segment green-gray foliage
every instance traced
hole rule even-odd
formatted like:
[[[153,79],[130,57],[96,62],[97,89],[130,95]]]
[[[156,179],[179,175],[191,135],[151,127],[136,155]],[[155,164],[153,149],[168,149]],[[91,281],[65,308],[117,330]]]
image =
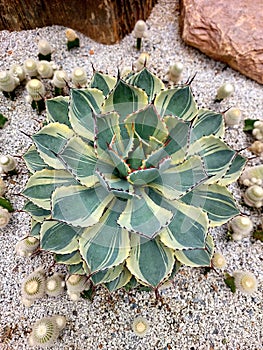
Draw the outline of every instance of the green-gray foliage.
[[[25,156],[26,163],[32,175],[23,193],[29,200],[25,209],[32,215],[33,234],[40,232],[41,249],[56,253],[57,263],[68,264],[69,272],[89,275],[94,285],[103,284],[111,291],[126,286],[133,277],[135,287],[141,284],[155,288],[168,279],[174,277],[180,263],[190,266],[209,266],[213,251],[213,239],[208,232],[209,228],[221,225],[238,213],[232,196],[225,186],[237,180],[245,163],[244,159],[223,142],[224,128],[222,114],[198,108],[195,102],[189,85],[182,85],[165,91],[162,81],[145,68],[140,72],[129,75],[125,81],[96,72],[88,89],[72,89],[70,98],[58,97],[47,101],[47,125],[33,136],[34,144]]]

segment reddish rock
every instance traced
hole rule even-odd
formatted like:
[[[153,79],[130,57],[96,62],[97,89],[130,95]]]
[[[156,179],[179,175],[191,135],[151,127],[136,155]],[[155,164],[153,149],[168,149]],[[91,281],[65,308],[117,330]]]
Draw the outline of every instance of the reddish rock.
[[[227,63],[228,65],[260,83],[263,84],[263,0],[257,0],[180,0],[181,13],[180,22],[182,37],[186,43],[197,48],[209,56],[213,58]]]

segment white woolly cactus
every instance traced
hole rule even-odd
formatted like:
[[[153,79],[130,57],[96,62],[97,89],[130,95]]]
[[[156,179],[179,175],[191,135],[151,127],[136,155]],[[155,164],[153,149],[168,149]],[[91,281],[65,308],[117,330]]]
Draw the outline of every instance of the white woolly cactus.
[[[15,160],[12,156],[8,155],[0,155],[0,173],[7,173],[15,171],[17,165]]]
[[[38,73],[37,70],[37,62],[33,59],[30,58],[28,59],[24,62],[23,67],[26,73],[29,77],[36,77]]]
[[[29,236],[17,242],[15,246],[15,250],[16,254],[20,256],[27,257],[31,256],[39,247],[39,239],[35,237],[31,236]]]
[[[52,48],[48,41],[45,39],[40,39],[38,43],[38,49],[39,53],[38,56],[39,60],[42,60],[51,61],[51,58]]]
[[[263,140],[263,121],[256,121],[253,126],[253,128],[252,133],[254,137],[258,140]]]
[[[241,112],[239,108],[236,108],[232,107],[224,113],[224,118],[226,125],[230,126],[234,126],[239,124],[241,120]]]
[[[135,64],[137,72],[141,70],[148,65],[148,64],[150,57],[148,53],[141,53],[139,57]]]
[[[137,336],[142,337],[148,332],[149,328],[149,324],[147,320],[143,317],[139,316],[135,318],[132,324],[132,328],[134,332]]]
[[[51,317],[46,317],[39,320],[33,325],[31,335],[30,333],[29,340],[29,345],[32,346],[38,346],[44,348],[52,346],[57,339],[59,335],[59,333],[64,327],[66,323],[66,319],[62,316],[53,316]]]
[[[142,39],[143,37],[147,37],[147,26],[144,20],[138,20],[135,25],[134,30],[134,36],[137,40],[136,45],[137,50],[140,50],[141,48]]]
[[[24,68],[18,64],[13,64],[10,68],[10,73],[14,76],[18,78],[21,83],[24,79],[25,81],[26,74]]]
[[[175,62],[174,64],[169,67],[168,77],[169,81],[171,81],[175,83],[178,83],[181,78],[181,76],[184,66],[181,62]]]
[[[19,85],[20,81],[17,77],[12,75],[10,72],[6,71],[1,71],[0,74],[0,91],[2,91],[5,97],[13,99],[15,98],[15,94],[14,92],[15,88]]]
[[[37,79],[32,79],[27,83],[26,87],[27,93],[28,91],[28,95],[26,98],[27,102],[31,103],[31,105],[33,109],[37,109],[38,113],[45,109],[44,94],[45,96],[45,88],[43,83]]]
[[[51,82],[55,87],[60,88],[64,88],[66,86],[69,79],[69,78],[67,74],[64,70],[57,70],[56,72],[55,70],[54,76]]]
[[[246,168],[242,174],[239,179],[239,182],[243,185],[248,187],[249,186],[256,185],[254,184],[261,186],[263,183],[263,165],[257,165],[259,166],[247,167]]]
[[[211,262],[213,267],[220,269],[223,269],[226,265],[226,260],[224,256],[219,252],[217,252],[219,251],[215,252],[212,258]]]
[[[4,228],[5,227],[6,227],[10,220],[11,216],[11,215],[7,209],[3,208],[0,205],[0,229]]]
[[[258,282],[254,274],[250,272],[246,271],[236,271],[233,273],[234,281],[235,285],[237,289],[241,292],[245,294],[251,294],[257,291],[258,286]]]
[[[84,87],[87,83],[87,75],[85,69],[80,67],[76,67],[73,71],[71,75],[71,77],[73,84],[77,87]]]
[[[40,60],[42,61],[38,62],[37,67],[38,74],[39,74],[41,78],[52,78],[54,73],[53,67],[53,63],[45,60]]]
[[[263,188],[260,186],[255,184],[255,185],[248,187],[244,194],[244,201],[247,205],[258,208],[261,208],[263,204]]]
[[[0,178],[0,196],[3,196],[6,191],[6,187],[5,183],[1,177]]]
[[[225,83],[221,86],[218,88],[216,96],[216,101],[219,102],[224,99],[230,96],[234,93],[235,89],[233,85],[232,84],[227,82],[228,83]]]
[[[65,32],[65,33],[67,40],[67,46],[68,50],[69,50],[75,47],[79,47],[80,45],[79,37],[77,35],[75,31],[69,28],[67,28]]]
[[[250,147],[247,148],[253,153],[259,156],[262,156],[263,154],[263,142],[261,141],[258,140],[254,141]]]
[[[64,289],[65,283],[63,274],[58,273],[54,273],[53,275],[47,278],[46,283],[46,294],[49,296],[53,296],[55,297],[62,294],[64,291]]]
[[[253,229],[253,224],[250,218],[245,216],[239,215],[238,215],[229,222],[229,228],[232,233],[232,239],[236,241],[243,240],[241,239],[250,235]]]
[[[46,280],[45,275],[39,271],[36,270],[26,277],[23,281],[21,287],[22,301],[27,300],[34,301],[44,296],[45,294]]]
[[[71,274],[66,280],[67,293],[70,297],[72,300],[77,301],[80,297],[80,293],[89,288],[90,283],[88,281],[86,276],[77,274]]]

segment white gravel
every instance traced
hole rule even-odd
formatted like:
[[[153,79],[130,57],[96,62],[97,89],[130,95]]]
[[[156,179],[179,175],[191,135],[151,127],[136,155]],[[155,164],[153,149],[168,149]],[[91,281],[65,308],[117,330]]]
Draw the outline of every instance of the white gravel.
[[[222,251],[228,262],[226,270],[230,273],[237,269],[245,269],[254,273],[259,280],[259,290],[251,296],[245,296],[239,293],[232,294],[223,281],[223,273],[210,272],[206,277],[201,269],[182,268],[176,277],[172,287],[162,292],[164,304],[156,301],[153,293],[139,292],[126,293],[119,291],[110,296],[104,289],[99,289],[92,303],[85,300],[75,303],[65,296],[54,298],[44,298],[36,302],[28,310],[20,304],[20,285],[23,278],[37,267],[43,265],[47,268],[53,261],[51,255],[43,253],[31,259],[24,259],[15,255],[14,250],[15,243],[29,232],[29,218],[27,214],[18,211],[13,214],[10,224],[0,232],[0,328],[0,349],[24,350],[29,348],[27,338],[33,323],[40,317],[56,314],[61,314],[67,316],[67,325],[53,348],[55,350],[113,349],[162,350],[171,349],[194,350],[262,350],[262,327],[263,321],[262,298],[262,243],[247,238],[240,242],[229,242],[226,237],[227,229],[226,225],[212,231],[217,249]],[[180,38],[178,28],[178,1],[160,0],[147,22],[149,38],[143,42],[143,49],[151,55],[150,68],[164,78],[170,62],[181,61],[185,66],[183,81],[197,72],[192,88],[199,105],[219,111],[223,111],[232,106],[240,107],[244,118],[262,119],[263,101],[262,86],[226,66],[225,64],[213,61],[198,51],[183,44]],[[0,70],[7,69],[14,63],[21,63],[29,57],[37,58],[37,39],[46,38],[54,48],[53,59],[57,65],[63,67],[69,74],[75,66],[85,67],[90,78],[92,74],[92,62],[96,69],[116,75],[118,67],[131,65],[139,55],[134,46],[135,40],[132,35],[127,36],[118,44],[111,46],[101,45],[80,34],[81,47],[68,52],[66,48],[64,27],[54,26],[39,29],[17,32],[0,31]],[[8,118],[9,124],[0,131],[0,153],[10,154],[17,156],[19,174],[8,179],[8,196],[16,209],[22,209],[24,199],[19,194],[23,188],[28,177],[25,165],[20,157],[27,149],[32,141],[20,131],[31,135],[40,128],[40,121],[44,119],[45,112],[39,117],[24,100],[26,94],[24,87],[19,87],[15,101],[10,101],[0,94],[0,112]],[[251,138],[243,133],[241,127],[226,130],[226,141],[237,150],[248,146],[251,142]],[[149,322],[151,328],[144,338],[139,338],[132,332],[131,325],[134,317],[142,314]],[[225,81],[235,84],[236,90],[233,96],[219,104],[213,102],[218,87]],[[242,212],[250,214],[256,224],[261,214],[255,210],[250,210],[241,205],[239,185],[232,185],[231,188]],[[252,164],[260,164],[260,159],[256,158]],[[54,269],[63,271],[62,266]],[[94,55],[90,54],[90,49],[94,50]]]

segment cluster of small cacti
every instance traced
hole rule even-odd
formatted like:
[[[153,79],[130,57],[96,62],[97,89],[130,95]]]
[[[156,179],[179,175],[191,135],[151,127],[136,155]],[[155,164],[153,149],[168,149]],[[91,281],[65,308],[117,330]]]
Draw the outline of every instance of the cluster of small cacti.
[[[15,171],[16,167],[16,162],[13,157],[5,155],[0,155],[0,229],[1,229],[5,228],[8,224],[11,218],[11,213],[13,210],[13,208],[11,204],[8,199],[4,198],[5,192],[6,194],[7,187],[4,181],[1,176],[5,176]]]
[[[247,187],[247,188],[244,193],[243,198],[246,205],[257,208],[261,208],[263,204],[263,165],[259,165],[257,166],[251,167],[247,167],[239,179],[239,181],[242,185]]]
[[[15,250],[16,254],[23,257],[28,257],[32,255],[39,247],[39,239],[36,237],[32,236],[28,236],[24,238],[16,243]]]
[[[21,287],[21,292],[22,296],[21,301],[26,307],[30,307],[34,301],[45,296],[45,295],[52,296],[58,296],[64,292],[65,282],[63,274],[55,273],[47,278],[46,273],[43,268],[39,268],[26,277],[23,281]]]
[[[90,282],[87,277],[88,276],[76,274],[71,274],[73,275],[69,275],[69,276],[66,280],[67,293],[71,299],[72,300],[76,301],[80,299],[81,295],[81,292],[85,291],[83,290],[88,290],[90,286]]]
[[[28,342],[30,346],[37,346],[43,348],[52,346],[57,339],[60,333],[66,325],[66,317],[59,315],[55,315],[50,317],[46,317],[36,321],[32,328],[29,338]]]

